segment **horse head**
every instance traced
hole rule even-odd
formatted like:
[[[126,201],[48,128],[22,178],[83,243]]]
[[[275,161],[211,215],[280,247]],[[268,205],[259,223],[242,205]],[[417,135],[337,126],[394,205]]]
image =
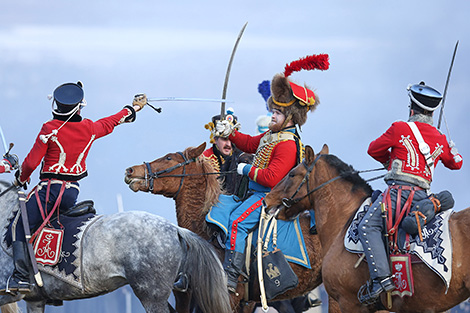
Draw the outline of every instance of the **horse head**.
[[[289,219],[296,216],[303,211],[311,209],[313,206],[311,199],[311,192],[317,185],[315,177],[315,164],[319,161],[319,156],[324,155],[329,153],[329,147],[325,144],[319,154],[315,155],[314,151],[311,146],[305,146],[305,156],[304,160],[290,171],[269,193],[264,200],[269,209],[280,208],[280,211],[278,217],[281,219]]]
[[[140,191],[149,192],[156,194],[161,194],[167,197],[176,197],[180,190],[185,176],[187,168],[192,163],[197,161],[197,159],[203,152],[206,144],[204,143],[194,148],[192,147],[188,148],[183,152],[169,153],[162,157],[150,162],[144,162],[143,164],[131,166],[125,170],[125,181],[134,192]]]

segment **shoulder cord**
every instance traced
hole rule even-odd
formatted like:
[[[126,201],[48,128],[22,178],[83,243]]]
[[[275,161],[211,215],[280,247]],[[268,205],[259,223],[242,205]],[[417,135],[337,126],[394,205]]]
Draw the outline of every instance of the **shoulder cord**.
[[[434,168],[434,162],[431,154],[429,145],[425,142],[418,128],[414,122],[407,122],[407,123],[411,129],[418,143],[420,152],[422,153],[426,161],[426,163],[431,174],[431,182],[433,178]]]
[[[68,118],[59,128],[52,130],[52,132],[46,135],[40,135],[39,137],[41,141],[45,144],[46,144],[51,136],[56,135],[57,135],[58,131],[70,120],[75,113],[79,110],[81,103],[80,103],[76,105],[76,106],[73,110],[67,113],[68,115],[70,112],[70,116]],[[53,113],[60,115],[64,115],[66,114],[55,112]]]

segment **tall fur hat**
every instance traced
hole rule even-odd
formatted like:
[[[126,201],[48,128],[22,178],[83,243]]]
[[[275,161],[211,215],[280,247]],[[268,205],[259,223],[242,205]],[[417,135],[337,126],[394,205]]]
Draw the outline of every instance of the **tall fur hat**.
[[[287,78],[294,72],[302,70],[315,70],[313,69],[326,70],[329,68],[329,56],[326,54],[318,54],[305,57],[286,65],[283,74],[276,74],[273,78],[271,85],[271,96],[268,100],[267,103],[270,110],[277,109],[281,111],[286,116],[286,120],[289,119],[295,124],[301,126],[307,121],[307,111],[313,111],[320,102],[317,94],[305,85],[303,87],[296,84]]]

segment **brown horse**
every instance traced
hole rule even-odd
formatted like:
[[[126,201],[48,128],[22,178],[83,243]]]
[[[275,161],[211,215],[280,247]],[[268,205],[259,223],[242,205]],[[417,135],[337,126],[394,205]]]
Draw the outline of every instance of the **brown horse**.
[[[358,290],[369,278],[367,264],[363,261],[356,270],[353,265],[358,261],[358,255],[345,250],[343,242],[347,226],[363,200],[371,194],[371,187],[348,165],[335,156],[328,154],[328,146],[324,145],[320,153],[315,155],[312,148],[307,145],[304,162],[293,169],[265,198],[266,204],[269,208],[287,204],[280,217],[289,218],[307,209],[314,209],[318,231],[323,251],[323,263],[322,272],[324,285],[329,296],[337,300],[342,312],[375,312],[374,306],[362,306],[357,299]],[[470,227],[470,208],[454,213],[449,220],[449,225],[452,236],[453,257],[452,262],[452,277],[449,289],[445,294],[446,287],[442,280],[423,263],[413,264],[412,269],[415,283],[413,296],[402,298],[395,295],[392,299],[392,307],[390,311],[399,312],[441,312],[453,307],[470,297],[470,252],[467,247],[470,242],[468,231]],[[385,305],[386,295],[381,294],[381,300]]]
[[[171,197],[176,201],[176,214],[178,225],[191,230],[207,240],[210,238],[210,233],[205,221],[205,217],[211,207],[216,203],[221,192],[220,184],[215,175],[210,175],[213,171],[209,161],[201,155],[205,148],[205,142],[196,148],[188,148],[182,153],[170,153],[149,163],[133,166],[127,169],[125,181],[133,191],[144,191]],[[299,265],[292,263],[290,265],[298,277],[299,282],[297,287],[286,292],[272,301],[289,299],[303,295],[317,287],[322,283],[321,274],[321,251],[318,236],[309,234],[310,217],[307,213],[301,216],[300,222],[312,269],[308,269]],[[244,296],[244,285],[239,283],[237,289],[237,295],[232,294],[232,303],[234,311],[243,309],[242,305]],[[259,287],[256,283],[249,302],[260,301]],[[340,312],[336,302],[330,303],[329,312]],[[177,301],[187,301],[182,294],[176,293]],[[221,259],[223,256],[223,250],[219,249]],[[251,312],[253,308],[249,307],[245,312]]]

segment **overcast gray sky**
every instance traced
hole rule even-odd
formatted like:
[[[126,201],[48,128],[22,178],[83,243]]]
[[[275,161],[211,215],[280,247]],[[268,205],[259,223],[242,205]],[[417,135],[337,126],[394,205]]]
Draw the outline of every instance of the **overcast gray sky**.
[[[407,118],[407,84],[423,81],[443,92],[455,42],[460,41],[449,88],[445,111],[451,135],[464,159],[463,170],[452,172],[439,164],[432,189],[437,192],[445,188],[454,193],[458,210],[469,206],[470,171],[466,162],[470,162],[469,125],[470,48],[469,23],[470,2],[466,1],[170,1],[30,1],[4,1],[0,14],[0,123],[8,140],[15,143],[14,151],[23,161],[43,123],[51,117],[49,95],[60,83],[83,81],[88,105],[81,114],[93,120],[112,114],[131,101],[135,93],[145,92],[150,97],[193,97],[216,98],[221,96],[227,64],[237,35],[244,23],[248,24],[234,60],[227,93],[245,132],[255,134],[255,119],[265,112],[265,104],[257,89],[259,83],[282,71],[285,64],[307,55],[329,53],[331,66],[328,71],[305,71],[292,74],[291,78],[299,84],[305,83],[319,94],[321,103],[302,129],[302,141],[318,151],[327,142],[331,152],[360,170],[375,168],[380,165],[365,153],[369,143],[384,132],[394,120]],[[221,109],[218,103],[164,102],[161,115],[148,108],[139,112],[136,123],[119,126],[114,133],[95,142],[88,158],[89,177],[81,181],[81,199],[93,199],[99,212],[107,214],[117,211],[116,195],[121,193],[125,210],[145,210],[175,220],[173,200],[142,193],[133,193],[123,181],[124,168],[208,141],[210,135],[204,126]],[[371,184],[378,189],[386,187],[381,180]],[[39,177],[37,169],[32,178],[35,185]]]

